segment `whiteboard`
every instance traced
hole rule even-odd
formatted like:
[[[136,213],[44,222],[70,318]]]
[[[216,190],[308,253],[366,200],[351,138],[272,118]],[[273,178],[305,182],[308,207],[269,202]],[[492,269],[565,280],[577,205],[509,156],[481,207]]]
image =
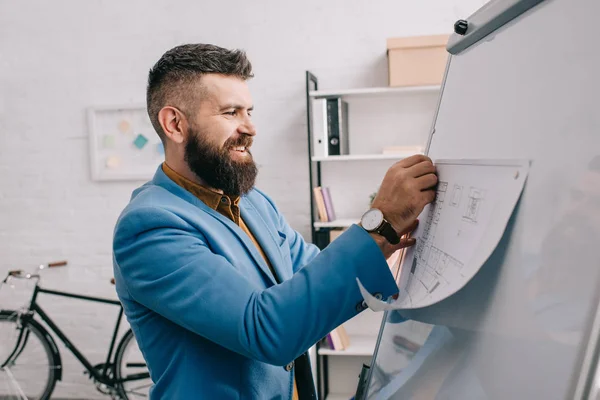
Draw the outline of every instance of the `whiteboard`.
[[[531,159],[531,166],[525,188],[499,245],[472,281],[456,294],[436,305],[411,311],[391,311],[383,324],[371,371],[367,395],[368,399],[572,399],[582,382],[590,384],[591,372],[582,367],[590,355],[590,335],[598,301],[600,270],[600,118],[598,95],[600,91],[600,59],[597,20],[600,15],[600,2],[596,0],[546,0],[450,58],[437,116],[432,127],[429,154],[432,159],[454,158]],[[398,355],[400,368],[394,368],[395,350],[388,339],[403,329],[397,314],[435,326],[423,345],[407,364],[405,354]],[[477,29],[482,27],[481,15],[518,0],[491,1],[469,19]],[[456,51],[460,38],[453,34],[448,46]]]

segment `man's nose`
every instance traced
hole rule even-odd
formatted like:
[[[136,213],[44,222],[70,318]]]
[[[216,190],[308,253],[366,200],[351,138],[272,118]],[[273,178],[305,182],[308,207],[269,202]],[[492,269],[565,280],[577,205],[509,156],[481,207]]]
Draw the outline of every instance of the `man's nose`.
[[[238,128],[238,132],[244,134],[252,136],[256,136],[256,130],[255,126],[251,120],[250,117],[246,117],[239,126]]]

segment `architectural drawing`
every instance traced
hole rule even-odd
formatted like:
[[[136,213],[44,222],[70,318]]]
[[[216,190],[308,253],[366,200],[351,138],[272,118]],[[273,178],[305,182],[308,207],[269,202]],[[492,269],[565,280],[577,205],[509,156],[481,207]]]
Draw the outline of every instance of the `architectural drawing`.
[[[451,206],[455,207],[459,207],[461,198],[462,196],[462,191],[463,187],[459,185],[455,184],[453,189],[452,198],[450,204]]]
[[[360,285],[361,291],[370,308],[376,311],[388,309],[407,309],[423,307],[436,303],[451,295],[461,288],[470,280],[489,257],[499,240],[523,188],[530,164],[526,161],[487,161],[483,160],[469,161],[462,160],[444,161],[437,160],[436,164],[439,182],[435,201],[425,207],[419,217],[420,223],[413,235],[417,240],[416,245],[407,249],[402,259],[402,264],[397,282],[400,293],[398,299],[392,303],[383,303],[373,297]]]
[[[464,263],[459,261],[435,245],[436,239],[436,234],[445,203],[446,194],[448,185],[448,182],[439,182],[435,200],[425,222],[421,241],[418,242],[414,260],[411,267],[412,279],[415,279],[421,283],[429,294],[438,288],[441,282],[447,283],[443,275],[447,268],[452,268],[459,273]],[[461,193],[462,187],[458,185],[454,185],[454,190],[450,206],[454,202],[456,193]]]
[[[484,200],[485,190],[479,188],[471,187],[467,205],[463,219],[473,223],[478,223],[477,219],[478,211],[483,200]]]

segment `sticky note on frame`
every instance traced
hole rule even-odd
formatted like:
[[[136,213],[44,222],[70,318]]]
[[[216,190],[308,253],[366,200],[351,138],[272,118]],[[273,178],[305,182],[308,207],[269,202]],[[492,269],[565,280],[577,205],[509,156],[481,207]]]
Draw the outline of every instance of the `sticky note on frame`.
[[[116,140],[114,135],[103,135],[102,140],[102,147],[105,149],[114,149],[116,146]]]
[[[144,148],[148,142],[148,140],[144,135],[140,134],[139,133],[135,139],[134,139],[133,143],[136,148],[140,149],[140,150]]]
[[[116,169],[120,167],[121,161],[119,157],[117,156],[111,156],[107,158],[105,164],[108,169]]]
[[[121,120],[118,125],[118,128],[121,133],[126,134],[131,133],[131,125],[129,121],[125,120]]]

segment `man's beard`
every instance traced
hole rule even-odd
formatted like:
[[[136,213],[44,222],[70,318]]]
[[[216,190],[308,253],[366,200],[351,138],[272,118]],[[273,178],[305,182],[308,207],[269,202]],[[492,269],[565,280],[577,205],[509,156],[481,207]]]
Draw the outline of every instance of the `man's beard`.
[[[214,189],[221,190],[228,196],[235,197],[248,193],[253,188],[258,171],[256,165],[248,148],[252,143],[252,137],[243,134],[236,138],[229,138],[220,149],[202,138],[198,131],[190,128],[185,150],[185,160],[192,172],[207,185]],[[230,150],[238,146],[246,146],[247,160],[243,161],[234,161],[231,157]]]

